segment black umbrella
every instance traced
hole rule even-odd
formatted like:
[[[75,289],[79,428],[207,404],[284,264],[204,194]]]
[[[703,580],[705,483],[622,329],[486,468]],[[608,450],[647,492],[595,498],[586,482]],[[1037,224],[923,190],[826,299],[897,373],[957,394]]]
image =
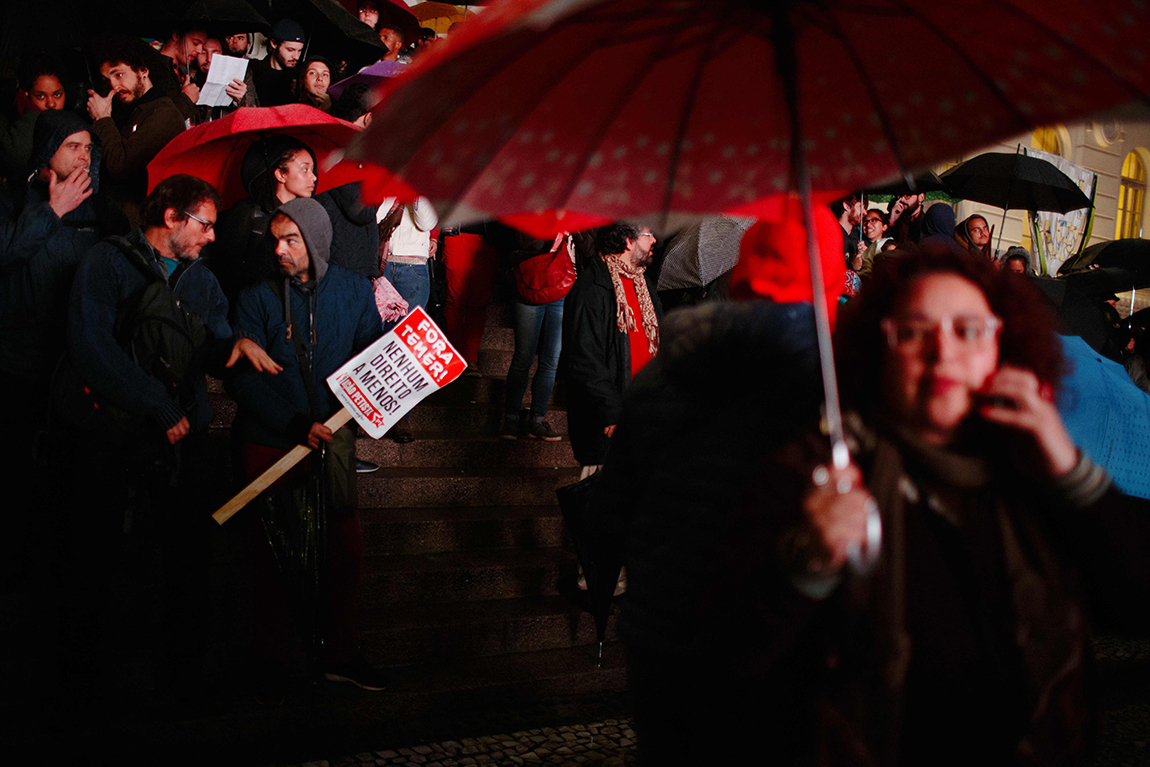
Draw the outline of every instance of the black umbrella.
[[[1083,250],[1079,256],[1059,271],[1064,273],[1075,272],[1090,266],[1117,268],[1123,269],[1133,274],[1134,287],[1141,288],[1150,287],[1150,240],[1135,238],[1128,238],[1095,244]]]
[[[307,32],[307,53],[322,53],[335,59],[369,63],[382,57],[387,50],[373,30],[335,0],[275,0],[271,17],[276,19],[289,18],[299,22]]]
[[[1071,281],[1046,277],[1030,277],[1034,284],[1039,287],[1058,320],[1058,333],[1079,336],[1092,348],[1099,353],[1114,359],[1118,353],[1111,338],[1112,333],[1105,306],[1101,301],[1091,299]]]
[[[622,562],[621,554],[610,540],[593,541],[590,501],[591,495],[600,478],[600,474],[596,473],[574,484],[558,488],[556,494],[568,532],[587,583],[587,607],[595,620],[600,664],[611,607],[611,599]],[[602,560],[612,560],[610,565]]]
[[[1091,206],[1089,198],[1070,177],[1046,160],[1021,154],[985,153],[960,164],[943,173],[941,179],[958,198],[989,204],[1004,209],[1022,209],[1032,211],[1051,211],[1065,213]]]
[[[998,245],[1000,246],[1007,210],[1014,209],[1065,213],[1091,206],[1091,201],[1072,179],[1048,161],[1018,153],[984,153],[943,172],[941,179],[950,189],[953,197],[989,204],[1004,210]]]
[[[1060,278],[1073,285],[1091,300],[1105,301],[1115,294],[1145,286],[1136,284],[1133,273],[1125,269],[1114,267],[1087,270],[1071,273]]]
[[[200,23],[228,31],[229,34],[258,31],[266,33],[270,31],[271,24],[245,0],[196,0],[187,9],[181,19],[186,22]]]

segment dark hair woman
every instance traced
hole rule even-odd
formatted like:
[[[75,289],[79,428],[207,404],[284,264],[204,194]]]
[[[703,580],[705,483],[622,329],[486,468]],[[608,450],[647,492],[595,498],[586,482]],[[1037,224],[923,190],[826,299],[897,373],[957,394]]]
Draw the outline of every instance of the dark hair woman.
[[[292,137],[275,136],[252,143],[242,159],[241,178],[249,197],[241,199],[221,215],[217,227],[217,237],[207,261],[232,303],[241,289],[257,282],[269,273],[274,264],[264,239],[272,214],[281,205],[297,197],[312,197],[317,183],[317,165],[315,155],[305,143]]]
[[[1132,517],[1104,471],[1074,447],[1053,402],[1063,363],[1052,320],[1035,288],[989,261],[940,246],[879,259],[858,298],[843,309],[836,332],[836,352],[844,388],[852,463],[845,470],[830,467],[824,438],[793,444],[766,466],[749,493],[747,520],[758,511],[757,534],[737,534],[750,568],[739,580],[760,584],[757,602],[768,627],[764,657],[787,665],[774,710],[783,751],[828,757],[819,763],[975,764],[1077,764],[1089,761],[1093,710],[1087,686],[1091,651],[1079,571],[1101,578],[1129,565],[1117,582],[1145,568],[1146,525]],[[880,551],[869,551],[868,523],[877,513],[883,525]],[[748,547],[764,545],[764,527],[775,556],[766,568]],[[878,556],[871,571],[860,561],[859,552]]]

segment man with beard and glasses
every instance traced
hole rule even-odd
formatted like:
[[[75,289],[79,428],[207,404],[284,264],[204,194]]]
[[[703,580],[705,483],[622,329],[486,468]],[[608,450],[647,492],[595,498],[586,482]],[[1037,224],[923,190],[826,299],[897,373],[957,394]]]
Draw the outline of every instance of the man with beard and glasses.
[[[103,150],[103,176],[108,185],[109,194],[122,205],[133,225],[140,224],[140,207],[147,190],[147,165],[169,141],[186,129],[184,116],[171,99],[153,85],[145,55],[145,47],[141,42],[119,35],[98,40],[92,53],[101,74],[112,86],[106,97],[90,89],[87,110],[93,120],[92,133],[100,140]],[[118,126],[111,115],[113,98],[132,109],[126,123]]]
[[[662,306],[652,277],[647,272],[656,238],[649,228],[619,222],[599,229],[595,239],[597,256],[590,259],[564,302],[562,345],[564,352],[562,366],[567,390],[569,432],[575,457],[583,467],[584,477],[594,473],[603,463],[621,411],[623,395],[631,379],[658,351]]]
[[[119,648],[132,646],[130,624],[112,621],[110,586],[120,564],[115,556],[131,531],[155,535],[163,551],[160,578],[164,586],[166,672],[159,683],[180,699],[195,694],[202,677],[207,559],[213,502],[212,474],[218,474],[219,451],[207,431],[211,416],[204,373],[221,378],[243,356],[258,370],[274,374],[280,369],[251,338],[236,338],[228,321],[228,304],[217,281],[198,255],[212,241],[220,196],[205,180],[178,174],[159,183],[142,206],[143,225],[122,238],[108,238],[96,244],[82,257],[73,283],[67,321],[68,353],[54,381],[54,418],[58,434],[49,442],[49,464],[67,468],[69,480],[61,492],[60,575],[64,593],[60,651],[62,680],[76,688],[78,701],[93,703],[124,684],[101,676]]]

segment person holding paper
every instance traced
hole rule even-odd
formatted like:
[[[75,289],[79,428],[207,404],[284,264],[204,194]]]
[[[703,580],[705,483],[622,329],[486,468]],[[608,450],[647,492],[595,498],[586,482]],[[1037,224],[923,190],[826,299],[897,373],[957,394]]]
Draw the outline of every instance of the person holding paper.
[[[353,424],[333,432],[322,424],[341,408],[325,380],[348,360],[382,335],[381,321],[368,280],[329,261],[332,231],[329,215],[318,201],[300,196],[280,206],[268,224],[280,273],[275,279],[252,286],[240,294],[235,313],[235,327],[264,347],[285,370],[275,377],[246,369],[229,382],[228,390],[240,406],[232,429],[241,444],[241,466],[247,480],[254,479],[296,445],[327,446],[327,495],[326,608],[323,615],[324,655],[320,660],[327,680],[351,683],[368,690],[383,690],[387,680],[360,656],[354,624],[363,546],[357,507]],[[260,514],[249,514],[252,527],[252,594],[256,699],[265,705],[281,703],[289,679],[286,594]],[[311,467],[301,463],[276,486],[283,489],[264,499],[263,514],[299,515],[293,490],[307,484]]]
[[[243,79],[234,78],[225,86],[225,94],[231,98],[231,105],[216,106],[200,105],[200,122],[220,117],[229,113],[240,107],[252,107],[259,106],[249,66],[244,72]],[[219,39],[212,37],[205,40],[202,52],[197,57],[197,66],[198,72],[197,83],[202,92],[208,80],[212,62],[216,54],[223,54],[223,45]]]

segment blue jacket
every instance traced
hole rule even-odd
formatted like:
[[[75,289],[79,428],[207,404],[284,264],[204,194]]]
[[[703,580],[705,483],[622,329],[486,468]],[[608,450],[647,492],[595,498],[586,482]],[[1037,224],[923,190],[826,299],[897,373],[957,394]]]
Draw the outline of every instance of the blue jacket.
[[[209,426],[211,415],[206,394],[206,382],[200,376],[195,394],[195,413],[185,413],[169,396],[162,383],[137,366],[123,349],[114,334],[117,315],[131,304],[147,284],[145,277],[114,244],[103,240],[85,254],[76,273],[68,316],[69,357],[81,378],[99,394],[129,412],[149,417],[165,431],[187,416],[193,428],[201,429]],[[181,304],[200,318],[209,334],[208,347],[205,351],[205,367],[217,373],[233,342],[233,335],[228,320],[228,303],[215,277],[202,261],[183,262],[170,277],[160,259],[137,227],[127,238],[155,256],[154,268],[158,275],[168,280]]]
[[[238,332],[256,341],[284,369],[276,375],[256,372],[248,367],[227,381],[228,391],[240,406],[232,429],[245,441],[285,450],[302,441],[314,420],[311,416],[306,388],[293,341],[287,338],[287,322],[285,316],[285,285],[294,323],[292,333],[302,339],[310,339],[309,298],[314,294],[316,337],[312,366],[314,385],[320,406],[319,421],[326,420],[341,407],[326,383],[326,378],[356,354],[382,335],[382,324],[369,281],[337,264],[329,264],[319,280],[303,284],[283,277],[258,284],[241,292],[235,308],[233,322]]]
[[[99,192],[99,166],[101,155],[99,140],[93,136],[90,179],[93,194],[61,219],[49,205],[48,184],[36,177],[68,136],[89,129],[81,117],[69,112],[43,112],[37,121],[28,183],[22,209],[0,210],[0,371],[28,379],[46,382],[65,347],[68,293],[81,256],[108,234],[127,234],[129,227],[126,217],[116,203]]]

